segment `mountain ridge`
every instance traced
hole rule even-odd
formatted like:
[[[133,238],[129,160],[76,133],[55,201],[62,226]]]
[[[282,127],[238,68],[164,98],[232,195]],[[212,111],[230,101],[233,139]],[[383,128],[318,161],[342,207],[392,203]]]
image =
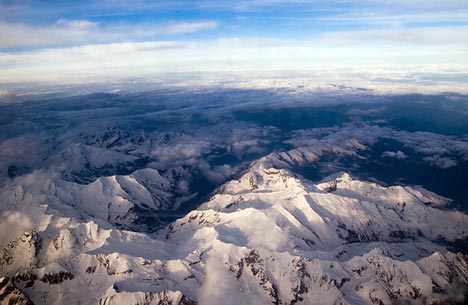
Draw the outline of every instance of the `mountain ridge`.
[[[43,217],[43,224],[13,240],[3,250],[0,271],[11,278],[11,283],[36,304],[46,300],[50,304],[60,304],[64,300],[78,303],[119,304],[252,304],[393,304],[399,302],[414,304],[461,302],[468,283],[468,256],[450,252],[439,240],[440,235],[452,242],[467,236],[468,215],[444,208],[450,200],[418,187],[398,186],[383,187],[374,182],[359,181],[346,173],[338,173],[316,184],[289,170],[272,168],[260,161],[255,163],[239,179],[230,181],[218,188],[208,201],[162,230],[149,234],[121,230],[98,218],[89,219],[55,214]],[[18,253],[31,253],[30,258]]]

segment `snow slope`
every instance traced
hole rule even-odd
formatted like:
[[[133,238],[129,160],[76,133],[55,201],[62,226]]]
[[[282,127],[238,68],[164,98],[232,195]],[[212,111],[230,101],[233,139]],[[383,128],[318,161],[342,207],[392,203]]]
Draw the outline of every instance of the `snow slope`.
[[[450,252],[444,243],[467,238],[468,215],[443,208],[450,200],[420,188],[396,186],[384,187],[374,183],[355,180],[347,173],[338,173],[315,185],[288,170],[271,168],[265,160],[259,160],[242,177],[222,185],[205,204],[153,235],[122,230],[115,226],[118,216],[130,210],[124,203],[133,202],[156,209],[166,194],[159,187],[166,182],[155,170],[148,169],[137,171],[131,175],[101,178],[86,186],[65,182],[54,185],[56,196],[33,197],[32,186],[17,186],[23,193],[16,192],[16,211],[21,219],[35,218],[30,227],[17,226],[22,232],[5,245],[0,257],[0,272],[2,278],[2,305],[15,296],[20,304],[106,304],[393,304],[397,303],[428,304],[462,302],[468,286],[468,256]],[[123,212],[98,205],[111,199],[120,198]],[[38,198],[41,208],[19,208],[23,205],[31,207]],[[76,209],[85,212],[73,214]],[[71,208],[65,202],[76,205]]]
[[[4,186],[1,191],[2,195],[0,211],[36,209],[40,206],[46,207],[59,215],[73,217],[86,220],[102,220],[120,228],[142,231],[153,231],[162,225],[158,218],[157,212],[177,210],[183,202],[190,199],[190,194],[184,196],[178,193],[176,181],[169,176],[162,177],[157,169],[145,168],[136,171],[129,175],[123,175],[103,176],[88,184],[82,184],[63,180],[61,176],[55,172],[41,170],[15,178]]]

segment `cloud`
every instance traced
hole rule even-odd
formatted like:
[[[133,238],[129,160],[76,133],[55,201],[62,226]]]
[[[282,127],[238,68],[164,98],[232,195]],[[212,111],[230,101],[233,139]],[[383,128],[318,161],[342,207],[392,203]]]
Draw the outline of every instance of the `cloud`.
[[[177,165],[182,164],[186,164],[192,165],[198,163],[197,159],[201,157],[202,155],[210,152],[212,148],[209,142],[204,141],[200,141],[196,142],[194,141],[189,143],[177,143],[170,145],[161,145],[157,147],[151,152],[152,156],[162,163],[167,164]]]
[[[320,156],[324,150],[332,151],[339,154],[358,154],[362,150],[372,149],[373,144],[377,143],[380,139],[390,139],[399,142],[405,147],[412,150],[419,155],[422,161],[432,166],[436,166],[444,169],[456,166],[459,162],[451,156],[458,156],[459,160],[466,160],[468,155],[468,143],[453,138],[448,136],[426,132],[410,132],[383,127],[367,125],[362,122],[358,124],[352,123],[343,127],[323,128],[296,131],[292,140],[286,141],[298,149],[305,147],[308,151]],[[397,151],[386,151],[380,156],[389,158],[404,159],[409,157],[403,152],[399,150]],[[298,151],[302,158],[304,156],[303,152]]]
[[[32,229],[32,222],[30,218],[26,215],[20,212],[7,211],[0,215],[0,219],[2,220],[0,223],[0,249],[3,249],[9,241],[16,239],[21,236],[24,232]]]
[[[384,151],[381,156],[384,157],[399,159],[400,160],[408,158],[408,157],[404,152],[400,151],[395,152],[389,151]]]
[[[99,23],[86,20],[75,20],[59,19],[56,23],[56,25],[62,27],[67,28],[86,29],[94,29],[99,26]]]
[[[384,107],[375,107],[377,108],[365,109],[353,108],[346,112],[348,115],[355,116],[367,116],[379,114],[385,111],[387,109]]]
[[[403,9],[424,10],[432,10],[437,9],[442,11],[453,10],[468,9],[468,5],[466,1],[462,0],[449,0],[445,1],[433,0],[413,0],[409,1],[405,0],[385,1],[375,0],[365,0],[364,3],[378,5],[382,7],[393,8],[396,6]]]
[[[204,256],[207,256],[206,261],[205,280],[203,285],[198,292],[198,300],[200,304],[211,305],[225,304],[226,305],[249,304],[253,300],[245,300],[243,294],[239,291],[237,282],[231,271],[228,271],[225,263],[230,261],[226,250],[224,253],[219,249],[225,249],[225,246],[216,244],[209,251],[205,252]],[[230,292],[230,294],[226,296],[226,292]]]
[[[434,13],[432,10],[427,12],[414,12],[410,14],[406,13],[386,12],[377,13],[365,12],[360,11],[336,14],[329,16],[318,17],[314,18],[294,17],[290,18],[291,21],[302,22],[315,23],[319,22],[324,23],[340,25],[349,24],[357,25],[378,26],[400,26],[407,23],[416,24],[420,24],[440,22],[464,22],[466,19],[466,13],[458,11],[441,13]]]
[[[212,21],[207,21],[205,22],[185,22],[172,24],[165,27],[164,27],[162,32],[169,34],[184,34],[196,32],[203,30],[213,29],[217,27],[218,25],[216,22]]]
[[[193,33],[216,28],[218,24],[214,21],[181,22],[145,24],[127,24],[123,23],[111,24],[105,24],[83,20],[74,20],[60,19],[52,25],[38,25],[22,23],[16,23],[0,22],[0,49],[48,47],[61,47],[64,45],[74,45],[110,43],[124,42],[149,38],[153,38],[164,35],[179,35]]]
[[[396,42],[417,45],[460,45],[466,47],[468,46],[468,38],[466,34],[468,31],[468,26],[458,26],[456,27],[425,27],[417,28],[397,27],[384,29],[374,30],[344,31],[331,32],[325,33],[321,36],[321,40],[326,43],[341,45],[346,44],[379,43],[392,43]]]
[[[18,23],[12,23],[0,22],[0,31],[2,34],[0,37],[0,49],[18,48],[25,47],[41,47],[53,45],[58,45],[71,42],[80,43],[96,39],[98,34],[95,32],[99,30],[99,26],[98,24],[81,20],[76,20],[70,21],[60,20],[56,23],[49,26],[41,26]],[[111,39],[112,37],[107,38]]]
[[[441,157],[437,155],[435,156],[431,156],[423,158],[424,161],[432,165],[436,166],[440,168],[445,169],[459,165],[457,164],[459,163],[455,160],[451,158],[447,157]]]
[[[209,81],[215,85],[228,79],[234,86],[257,87],[290,87],[289,83],[306,88],[295,92],[305,92],[312,87],[329,86],[330,83],[393,93],[398,92],[467,92],[466,80],[461,73],[461,78],[453,79],[454,71],[465,72],[468,64],[465,53],[452,46],[437,45],[430,48],[426,45],[401,47],[396,48],[385,45],[328,45],[318,41],[293,41],[255,38],[226,38],[206,41],[173,39],[137,42],[99,43],[16,52],[0,52],[0,84],[40,82],[52,82],[56,84],[70,84],[100,82],[109,84],[113,82],[131,79],[160,80],[167,81],[168,73],[191,73],[192,80],[186,78],[189,74],[171,79],[176,82],[197,81]],[[90,25],[76,21],[77,26],[71,32],[76,33],[87,27],[98,26],[100,30],[102,25]],[[161,29],[138,28],[140,38]],[[434,75],[447,75],[453,78],[437,78]],[[427,73],[422,80],[421,73],[433,72],[432,76]],[[118,32],[125,32],[127,27],[123,26]]]
[[[364,8],[374,11],[381,10],[395,10],[395,8],[407,11],[450,11],[463,9],[468,7],[465,0],[451,0],[442,2],[434,0],[427,1],[419,0],[406,1],[402,0],[394,1],[365,0],[358,3],[351,0],[336,0],[328,1],[306,0],[259,0],[249,1],[245,0],[239,1],[201,1],[197,1],[194,5],[199,8],[212,9],[217,9],[235,11],[289,10],[305,12],[314,11],[326,11],[327,13],[334,12],[341,12],[345,10],[358,11],[363,11]]]

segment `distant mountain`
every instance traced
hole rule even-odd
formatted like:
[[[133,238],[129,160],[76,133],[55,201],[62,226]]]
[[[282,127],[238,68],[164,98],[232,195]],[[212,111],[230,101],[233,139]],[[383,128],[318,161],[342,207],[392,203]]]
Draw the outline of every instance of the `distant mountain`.
[[[117,173],[128,173],[134,171],[137,167],[138,158],[121,153],[112,150],[100,148],[80,143],[73,143],[46,160],[43,165],[45,167],[58,167],[64,172],[63,177],[68,180],[80,182],[88,182],[92,181],[98,177],[111,175]]]

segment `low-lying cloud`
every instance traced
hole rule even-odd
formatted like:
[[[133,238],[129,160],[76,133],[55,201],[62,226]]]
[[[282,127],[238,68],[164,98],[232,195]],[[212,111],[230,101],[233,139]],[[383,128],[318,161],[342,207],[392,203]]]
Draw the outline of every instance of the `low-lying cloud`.
[[[400,160],[408,158],[408,157],[404,152],[400,151],[392,152],[394,151],[384,151],[386,152],[382,153],[382,157],[384,157],[400,159]]]

